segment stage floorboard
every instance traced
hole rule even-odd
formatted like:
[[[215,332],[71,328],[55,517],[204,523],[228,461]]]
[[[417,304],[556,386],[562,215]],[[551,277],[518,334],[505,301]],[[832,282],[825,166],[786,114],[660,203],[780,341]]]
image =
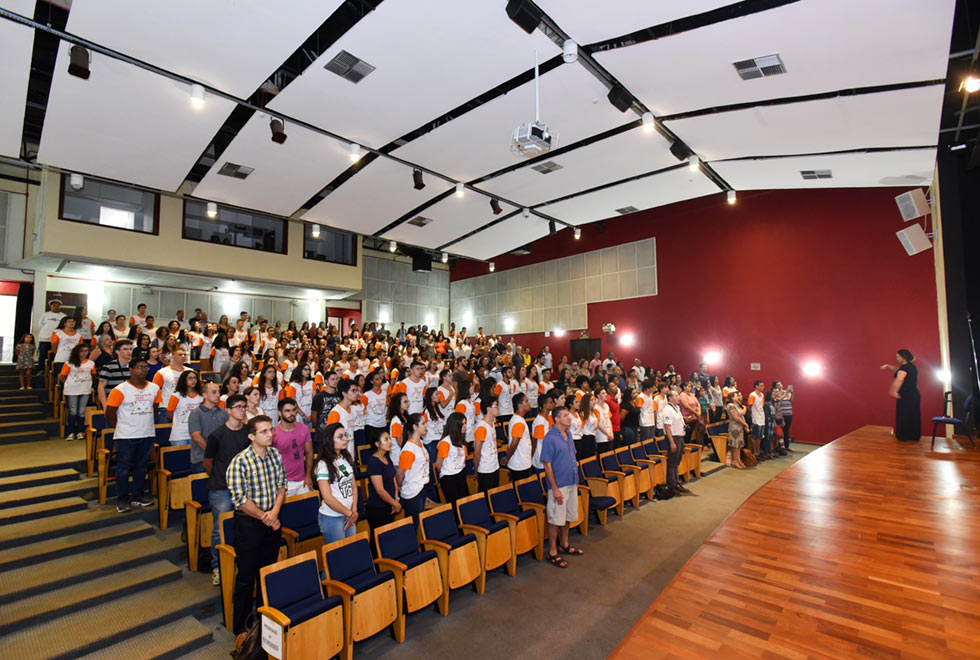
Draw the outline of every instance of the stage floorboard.
[[[610,657],[620,660],[663,658],[768,658],[772,659],[911,658],[980,658],[980,452],[937,438],[935,452],[930,450],[928,437],[917,443],[898,443],[886,427],[865,426],[811,453],[760,488],[720,526],[668,585]]]

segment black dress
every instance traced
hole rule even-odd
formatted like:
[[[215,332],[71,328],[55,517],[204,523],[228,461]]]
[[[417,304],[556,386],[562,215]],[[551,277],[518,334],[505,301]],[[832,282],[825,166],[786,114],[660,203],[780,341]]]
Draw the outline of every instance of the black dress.
[[[917,366],[908,363],[903,365],[896,370],[895,377],[900,372],[905,372],[905,377],[898,393],[900,398],[896,401],[896,412],[895,435],[899,441],[919,441],[921,434],[920,392],[917,388]]]

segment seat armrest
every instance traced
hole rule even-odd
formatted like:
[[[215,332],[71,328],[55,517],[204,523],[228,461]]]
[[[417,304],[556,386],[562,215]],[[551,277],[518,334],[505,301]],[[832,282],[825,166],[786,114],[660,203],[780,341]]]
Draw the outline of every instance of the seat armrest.
[[[396,560],[385,558],[379,558],[374,560],[374,562],[379,568],[383,568],[385,570],[390,570],[396,572],[400,572],[404,573],[408,569],[407,565]]]
[[[340,596],[346,601],[352,598],[355,594],[355,590],[349,586],[341,582],[334,580],[326,579],[321,581],[322,586],[326,589],[328,596]]]
[[[547,507],[545,505],[538,503],[527,502],[520,504],[522,510],[525,511],[531,510],[536,511],[544,511]]]
[[[480,536],[486,536],[490,532],[485,528],[474,525],[462,524],[458,527],[463,531],[468,532],[476,534]]]
[[[185,511],[191,509],[195,509],[199,512],[202,508],[202,504],[194,500],[189,499],[184,501]]]
[[[450,551],[452,549],[449,544],[442,541],[437,540],[433,539],[423,539],[421,542],[422,547],[426,549]]]
[[[169,470],[162,468],[161,467],[158,471],[158,475],[163,476],[166,478],[170,478],[172,476],[172,472]]]
[[[501,520],[514,523],[518,522],[518,517],[514,515],[510,514],[502,513],[491,513],[491,518],[495,520]]]
[[[624,472],[613,470],[604,470],[603,473],[604,475],[618,478],[627,476]]]
[[[233,562],[236,558],[236,551],[232,545],[224,544],[220,544],[215,547],[219,554],[219,556],[224,555],[228,556]]]
[[[284,537],[288,537],[288,540],[297,541],[298,539],[298,533],[291,529],[286,527],[281,527],[282,534]]]
[[[257,610],[258,613],[274,621],[284,628],[290,625],[290,619],[280,611],[269,606],[260,606]]]

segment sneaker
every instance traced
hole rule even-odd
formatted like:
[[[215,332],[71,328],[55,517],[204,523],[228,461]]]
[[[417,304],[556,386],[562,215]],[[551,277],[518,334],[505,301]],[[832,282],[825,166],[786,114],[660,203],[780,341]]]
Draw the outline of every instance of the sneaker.
[[[148,507],[154,504],[155,500],[146,493],[131,501],[131,506]]]
[[[213,569],[211,579],[212,585],[216,586],[220,586],[221,583],[219,569]]]
[[[123,502],[118,502],[116,509],[118,513],[127,513],[132,511],[131,505]]]

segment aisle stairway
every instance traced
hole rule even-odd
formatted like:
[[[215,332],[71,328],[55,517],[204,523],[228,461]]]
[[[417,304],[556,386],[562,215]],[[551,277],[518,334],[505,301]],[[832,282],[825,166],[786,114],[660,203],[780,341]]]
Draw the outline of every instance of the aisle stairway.
[[[146,658],[228,658],[230,636],[224,631],[216,632],[220,618],[218,592],[206,574],[187,572],[186,546],[181,542],[179,524],[162,533],[155,525],[156,508],[120,515],[112,505],[98,506],[96,479],[84,477],[84,442],[68,442],[51,436],[58,429],[39,376],[30,391],[18,391],[15,372],[9,364],[0,366],[0,644],[3,658],[34,659],[117,658],[131,660]]]

